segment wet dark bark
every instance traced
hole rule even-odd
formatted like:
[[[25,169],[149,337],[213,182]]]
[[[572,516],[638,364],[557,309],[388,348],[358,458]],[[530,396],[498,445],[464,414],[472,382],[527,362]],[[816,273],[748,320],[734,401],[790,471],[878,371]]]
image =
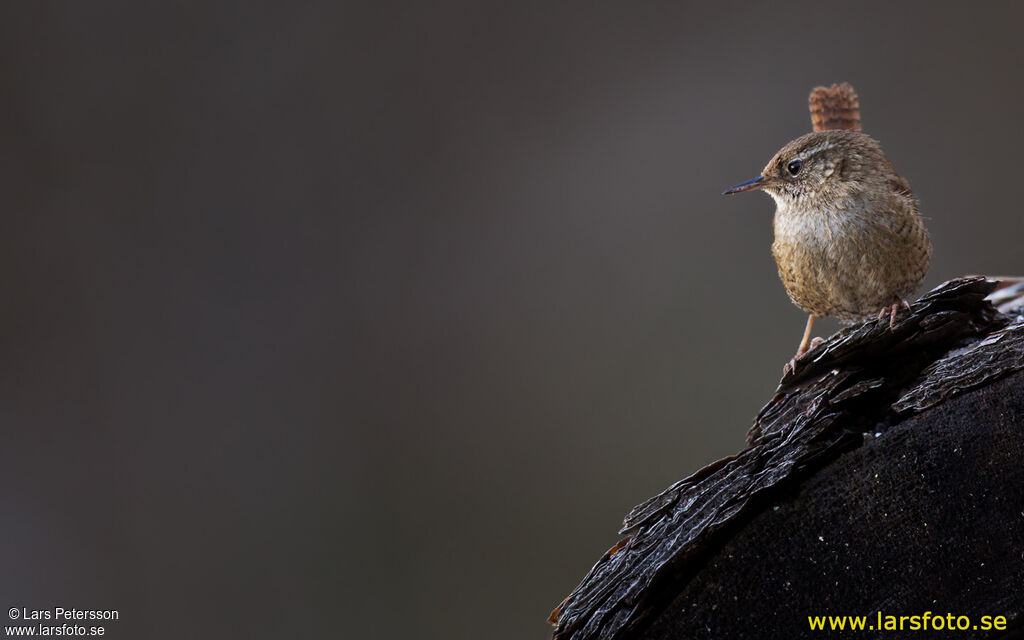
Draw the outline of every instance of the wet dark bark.
[[[976,278],[951,281],[922,298],[891,330],[887,323],[871,322],[849,328],[820,345],[782,380],[776,396],[762,409],[748,435],[749,448],[709,466],[634,509],[625,520],[625,542],[601,559],[556,613],[555,639],[814,637],[807,616],[830,615],[888,615],[955,614],[979,622],[982,616],[1006,616],[1008,629],[1020,628],[1024,615],[1024,316],[1015,315],[1016,299],[1001,300],[1003,314],[986,298],[996,284]]]

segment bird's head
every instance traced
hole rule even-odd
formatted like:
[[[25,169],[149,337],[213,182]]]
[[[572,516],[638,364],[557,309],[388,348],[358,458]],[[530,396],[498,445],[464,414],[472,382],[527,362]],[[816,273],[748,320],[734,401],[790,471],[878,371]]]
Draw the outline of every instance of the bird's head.
[[[808,198],[826,198],[849,194],[859,188],[870,188],[880,179],[884,181],[895,174],[892,166],[885,157],[878,142],[860,131],[829,130],[807,134],[790,142],[777,152],[757,177],[729,188],[722,194],[730,194],[757,189],[764,190],[780,204],[799,202]]]

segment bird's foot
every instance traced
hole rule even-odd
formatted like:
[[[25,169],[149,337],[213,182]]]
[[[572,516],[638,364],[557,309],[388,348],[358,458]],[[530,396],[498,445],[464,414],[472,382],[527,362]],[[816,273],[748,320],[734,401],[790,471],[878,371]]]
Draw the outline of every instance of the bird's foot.
[[[895,301],[891,304],[882,308],[878,315],[879,321],[887,315],[889,316],[889,325],[891,331],[894,326],[899,312],[902,308],[910,311],[911,307],[907,301],[902,299],[895,299]]]
[[[798,351],[790,361],[784,366],[783,375],[790,372],[795,373],[796,365],[797,360],[801,359],[808,351],[812,350],[816,347],[825,342],[825,339],[820,337],[814,337],[810,342],[808,346]]]
[[[795,373],[796,365],[796,361],[800,356],[795,356],[784,365],[783,374],[784,376],[789,373]]]

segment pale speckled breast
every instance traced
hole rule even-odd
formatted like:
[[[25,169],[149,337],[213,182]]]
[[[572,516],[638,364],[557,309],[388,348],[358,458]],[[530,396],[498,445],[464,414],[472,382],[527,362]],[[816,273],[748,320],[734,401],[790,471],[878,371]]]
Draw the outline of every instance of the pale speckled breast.
[[[773,223],[775,237],[772,249],[781,279],[791,300],[805,312],[820,316],[833,316],[845,322],[852,322],[877,313],[883,307],[898,299],[905,299],[919,287],[927,271],[931,250],[926,231],[910,197],[895,197],[881,206],[862,205],[841,211],[812,211],[779,204]]]

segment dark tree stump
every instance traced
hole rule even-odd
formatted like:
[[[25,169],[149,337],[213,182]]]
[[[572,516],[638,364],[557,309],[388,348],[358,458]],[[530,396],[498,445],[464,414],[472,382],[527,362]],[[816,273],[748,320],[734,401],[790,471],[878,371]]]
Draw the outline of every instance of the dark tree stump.
[[[634,509],[625,520],[628,537],[602,558],[554,614],[555,638],[782,638],[821,637],[809,627],[808,616],[837,615],[869,616],[872,625],[877,614],[901,616],[954,614],[978,623],[982,616],[1005,616],[1008,629],[997,633],[969,629],[959,637],[1006,637],[1024,624],[1024,315],[1018,315],[1019,290],[986,299],[997,284],[979,277],[948,282],[922,298],[891,331],[886,323],[870,322],[846,329],[813,350],[781,383],[777,394],[760,413],[748,435],[749,447],[700,471]]]

